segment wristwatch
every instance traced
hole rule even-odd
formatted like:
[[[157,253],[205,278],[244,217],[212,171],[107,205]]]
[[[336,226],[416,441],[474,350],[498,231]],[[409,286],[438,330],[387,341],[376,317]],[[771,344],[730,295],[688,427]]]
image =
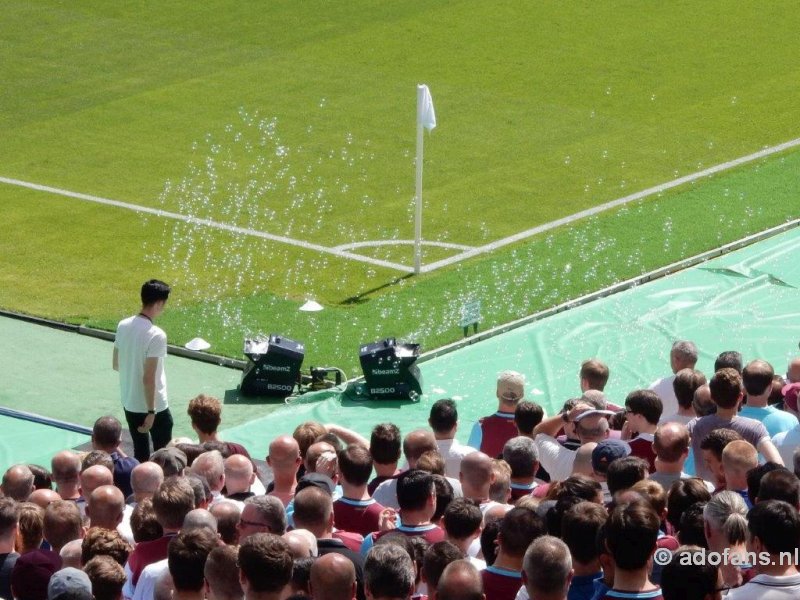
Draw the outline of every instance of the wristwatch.
[[[155,410],[149,410],[148,409],[147,414],[150,414],[155,415],[156,414]]]

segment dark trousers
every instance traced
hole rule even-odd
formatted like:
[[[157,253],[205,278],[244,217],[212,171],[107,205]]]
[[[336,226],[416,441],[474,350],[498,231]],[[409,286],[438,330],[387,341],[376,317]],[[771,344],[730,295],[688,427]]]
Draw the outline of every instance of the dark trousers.
[[[137,428],[144,423],[147,413],[141,413],[125,411],[125,415],[134,447],[134,457],[141,462],[146,462],[151,455],[150,440],[152,436],[153,451],[166,447],[172,437],[173,418],[168,408],[156,414],[153,426],[148,433],[140,433]]]

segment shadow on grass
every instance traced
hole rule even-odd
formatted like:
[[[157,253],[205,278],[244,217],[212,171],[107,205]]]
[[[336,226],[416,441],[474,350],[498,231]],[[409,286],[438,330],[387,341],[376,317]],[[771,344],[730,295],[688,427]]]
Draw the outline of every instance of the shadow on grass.
[[[359,294],[344,299],[340,304],[343,305],[355,305],[362,304],[368,301],[371,295],[385,289],[393,286],[403,280],[413,277],[412,273],[391,280],[379,286],[366,290]]]
[[[284,399],[264,396],[249,396],[243,395],[238,387],[237,388],[226,390],[224,396],[224,405],[280,405],[284,404]]]

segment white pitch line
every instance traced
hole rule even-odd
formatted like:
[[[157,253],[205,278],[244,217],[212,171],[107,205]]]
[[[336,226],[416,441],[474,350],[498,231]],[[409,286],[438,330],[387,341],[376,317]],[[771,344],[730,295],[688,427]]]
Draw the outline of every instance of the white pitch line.
[[[345,252],[317,244],[273,234],[182,214],[86,194],[71,191],[0,176],[0,183],[6,184],[83,200],[133,211],[172,219],[192,224],[201,225],[235,233],[261,238],[305,249],[333,255],[341,258],[353,260],[391,269],[409,273],[413,272],[413,268],[401,264]]]
[[[606,211],[660,192],[674,188],[697,179],[709,176],[800,145],[800,137],[778,145],[763,149],[757,152],[713,166],[708,168],[650,188],[617,199],[568,216],[529,229],[513,235],[444,259],[422,266],[421,271],[427,273],[493,250],[553,229],[572,222]]]
[[[374,241],[366,241],[343,244],[332,248],[333,250],[346,251],[350,251],[357,248],[399,245],[411,245],[415,244],[415,240],[378,240]],[[432,241],[427,241],[423,240],[422,243],[425,246],[429,246],[460,250],[472,250],[474,246],[446,242]]]

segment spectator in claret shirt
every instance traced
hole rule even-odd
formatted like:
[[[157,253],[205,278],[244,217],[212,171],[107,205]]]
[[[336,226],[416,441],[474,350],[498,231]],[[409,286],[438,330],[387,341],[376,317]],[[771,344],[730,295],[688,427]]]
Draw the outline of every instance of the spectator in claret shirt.
[[[491,457],[497,457],[502,451],[503,447],[508,440],[517,435],[517,430],[514,421],[514,414],[518,403],[524,398],[524,379],[523,375],[514,371],[504,371],[498,376],[497,389],[498,410],[493,414],[480,419],[473,427],[469,440],[468,445],[479,450]]]
[[[373,460],[368,450],[361,445],[351,444],[338,453],[338,462],[343,492],[343,496],[333,503],[334,521],[336,527],[345,531],[354,532],[364,536],[379,530],[380,515],[384,508],[371,497],[367,489],[367,485],[373,468]]]
[[[526,508],[514,508],[502,518],[497,539],[497,556],[493,563],[481,572],[484,590],[487,597],[493,600],[514,600],[522,584],[522,571],[524,555],[529,545],[536,539],[546,533],[544,522],[535,512]]]
[[[397,496],[400,509],[394,531],[409,537],[420,536],[430,544],[444,540],[445,534],[441,528],[431,522],[432,518],[436,511],[436,497],[434,479],[430,473],[416,469],[410,469],[397,478]],[[361,554],[365,555],[379,538],[388,531],[380,531],[366,536],[361,547]]]
[[[632,455],[640,457],[647,461],[650,473],[655,470],[655,460],[656,456],[652,446],[654,437],[663,408],[661,401],[655,392],[648,390],[637,390],[628,395],[625,402],[625,407],[627,418],[622,437],[628,440]]]
[[[600,600],[642,599],[655,600],[662,600],[661,589],[651,582],[648,575],[650,561],[656,548],[660,525],[658,516],[645,499],[619,505],[611,512],[605,526],[606,542],[614,569],[613,588],[605,593]]]

